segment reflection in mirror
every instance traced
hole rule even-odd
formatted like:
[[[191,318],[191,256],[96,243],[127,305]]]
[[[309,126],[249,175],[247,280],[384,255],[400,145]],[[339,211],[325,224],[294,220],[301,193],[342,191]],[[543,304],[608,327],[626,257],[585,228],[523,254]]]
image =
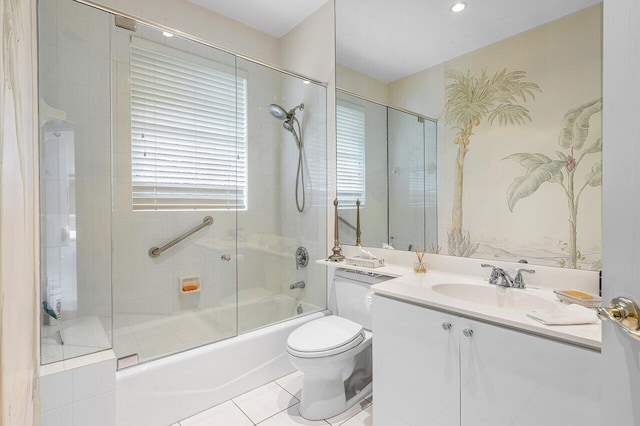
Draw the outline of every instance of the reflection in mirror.
[[[356,232],[356,201],[360,200],[360,219],[363,245],[379,247],[388,246],[404,250],[437,246],[437,217],[435,213],[437,197],[435,161],[436,157],[436,123],[432,120],[413,113],[392,108],[340,91],[337,95],[337,184],[339,204],[339,221],[341,241],[347,244],[355,244]]]
[[[525,258],[531,263],[570,268],[599,270],[601,266],[601,212],[602,4],[597,0],[544,1],[534,2],[521,0],[497,1],[486,4],[471,2],[465,11],[457,15],[437,2],[409,1],[405,8],[393,8],[386,2],[375,0],[364,5],[355,0],[342,0],[336,6],[337,60],[337,87],[369,99],[437,119],[438,151],[437,207],[425,208],[424,217],[437,222],[437,243],[444,254],[511,261]],[[389,200],[409,187],[409,182],[393,186],[393,167],[388,170]],[[376,223],[375,228],[393,227],[393,208],[384,222]],[[420,223],[420,217],[404,215],[403,220]]]

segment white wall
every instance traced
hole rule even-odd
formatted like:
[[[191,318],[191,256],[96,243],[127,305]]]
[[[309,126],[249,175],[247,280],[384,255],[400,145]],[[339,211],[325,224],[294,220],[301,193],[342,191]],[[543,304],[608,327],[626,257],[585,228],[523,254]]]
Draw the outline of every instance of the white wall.
[[[202,39],[233,52],[245,55],[276,66],[280,64],[280,49],[277,39],[257,30],[185,0],[87,0],[88,3],[109,7],[124,13],[151,21]]]
[[[3,59],[0,65],[0,152],[0,393],[0,424],[10,426],[39,425],[39,419],[37,415],[39,400],[36,377],[39,362],[38,351],[38,319],[39,306],[37,299],[38,259],[36,238],[38,234],[37,209],[36,111],[35,92],[36,73],[35,64],[35,1],[4,0],[0,5],[0,31],[3,49]]]
[[[390,101],[389,84],[371,77],[347,67],[339,64],[336,67],[337,88],[346,90],[365,98],[388,106]]]
[[[283,293],[298,295],[305,300],[323,308],[326,304],[326,270],[312,261],[325,257],[327,252],[327,213],[328,197],[333,197],[329,182],[327,166],[331,164],[330,153],[333,149],[335,159],[335,115],[329,111],[335,111],[335,94],[334,77],[335,69],[333,17],[333,2],[329,1],[306,19],[291,30],[281,38],[281,61],[284,68],[293,70],[329,84],[326,89],[310,84],[304,84],[298,79],[288,78],[283,86],[282,99],[289,107],[305,102],[305,110],[297,115],[302,118],[305,159],[305,166],[308,173],[305,177],[307,204],[303,213],[297,211],[295,203],[295,181],[298,154],[290,134],[282,133],[281,149],[283,161],[280,176],[282,235],[294,239],[299,245],[307,248],[310,255],[309,265],[302,269],[286,269]],[[287,285],[301,279],[305,280],[307,288],[292,294]]]

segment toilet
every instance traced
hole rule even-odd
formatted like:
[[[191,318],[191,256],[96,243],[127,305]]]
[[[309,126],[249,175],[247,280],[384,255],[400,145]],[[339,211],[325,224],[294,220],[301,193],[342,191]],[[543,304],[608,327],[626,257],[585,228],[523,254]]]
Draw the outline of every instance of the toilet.
[[[310,420],[319,420],[329,418],[347,410],[372,391],[371,346],[372,342],[371,321],[371,285],[391,279],[385,276],[371,272],[337,269],[333,285],[336,310],[335,314],[311,321],[299,327],[290,334],[287,340],[287,351],[291,364],[303,373],[303,382],[299,408],[300,416]]]

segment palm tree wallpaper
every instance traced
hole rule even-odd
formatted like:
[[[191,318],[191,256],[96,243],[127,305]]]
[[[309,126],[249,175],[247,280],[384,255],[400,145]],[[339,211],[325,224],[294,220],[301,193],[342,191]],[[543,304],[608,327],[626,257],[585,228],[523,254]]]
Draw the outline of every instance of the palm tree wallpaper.
[[[464,164],[465,158],[470,149],[470,139],[473,134],[473,128],[481,125],[484,120],[491,126],[497,121],[497,125],[520,125],[531,119],[528,109],[521,105],[529,99],[535,99],[535,92],[540,90],[538,85],[524,80],[526,73],[522,71],[507,72],[505,68],[489,77],[485,68],[479,76],[472,75],[469,71],[463,73],[450,68],[446,73],[447,84],[446,89],[447,103],[445,109],[447,126],[458,134],[453,142],[458,146],[455,168],[455,181],[451,229],[448,233],[448,251],[450,255],[469,257],[476,252],[478,245],[471,242],[470,233],[463,230],[463,198]]]
[[[438,191],[438,234],[442,252],[457,256],[513,261],[524,259],[533,264],[592,270],[601,270],[601,139],[602,80],[601,65],[602,43],[600,29],[602,7],[596,5],[450,60],[440,65],[442,109],[439,116]],[[425,76],[437,75],[432,68]]]

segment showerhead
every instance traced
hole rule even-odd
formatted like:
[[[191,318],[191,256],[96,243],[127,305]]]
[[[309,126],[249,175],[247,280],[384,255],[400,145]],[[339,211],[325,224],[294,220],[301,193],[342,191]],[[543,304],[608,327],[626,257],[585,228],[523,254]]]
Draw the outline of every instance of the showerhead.
[[[297,109],[302,110],[304,109],[304,103],[302,103],[287,111],[280,106],[276,104],[270,104],[268,108],[269,108],[269,113],[276,118],[283,120],[290,120],[294,116]]]
[[[281,119],[283,120],[288,119],[288,113],[280,106],[276,104],[270,104],[269,107],[269,113],[276,118]]]

